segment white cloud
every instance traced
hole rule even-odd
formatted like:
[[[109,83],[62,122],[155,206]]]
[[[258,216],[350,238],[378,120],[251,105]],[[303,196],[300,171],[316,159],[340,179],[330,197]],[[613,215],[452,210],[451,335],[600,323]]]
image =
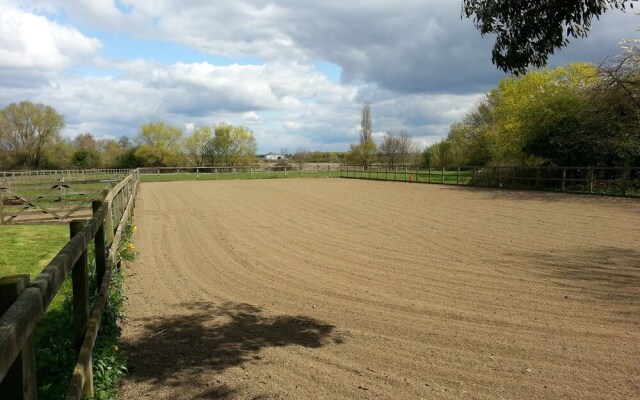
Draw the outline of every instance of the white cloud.
[[[261,117],[255,112],[254,111],[250,111],[243,114],[242,117],[243,120],[249,123],[259,123],[263,121]]]
[[[153,0],[0,0],[0,106],[25,99],[52,105],[67,117],[67,135],[90,131],[99,136],[112,137],[135,134],[141,123],[159,119],[187,129],[223,122],[252,125],[261,151],[279,151],[281,147],[332,150],[346,150],[358,137],[362,102],[371,101],[374,128],[378,137],[385,131],[405,129],[424,145],[445,136],[450,123],[461,118],[487,89],[495,85],[502,75],[490,63],[491,38],[482,39],[469,20],[460,20],[460,3],[448,0],[417,1],[361,0],[292,1],[238,0],[233,2]],[[637,19],[610,10],[595,26],[588,40],[576,42],[553,58],[555,63],[579,59],[598,61],[617,52],[618,39],[636,36]],[[178,49],[184,49],[188,59],[165,60],[173,54],[157,58],[139,55],[110,58],[101,53],[101,41],[82,33],[84,29],[111,34],[119,39],[102,37],[106,48],[127,47],[126,38],[151,39],[154,44],[168,42]],[[341,83],[331,79],[313,66],[318,62],[334,63],[341,73]],[[252,65],[220,63],[207,55],[252,57]],[[77,71],[77,66],[103,70],[101,77]]]
[[[6,3],[0,3],[0,69],[7,70],[37,70],[45,72],[56,72],[77,64],[97,53],[101,46],[99,39],[87,37],[74,28],[58,24],[49,20],[45,17],[22,11]]]

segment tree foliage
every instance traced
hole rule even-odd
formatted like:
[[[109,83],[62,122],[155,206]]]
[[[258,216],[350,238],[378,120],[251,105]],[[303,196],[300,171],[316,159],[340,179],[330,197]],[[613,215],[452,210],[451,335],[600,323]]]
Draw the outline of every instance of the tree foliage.
[[[208,143],[206,147],[206,152],[209,162],[213,165],[223,164],[228,166],[247,165],[253,164],[256,158],[257,146],[255,136],[251,130],[243,126],[235,126],[225,123],[221,123],[214,127],[214,133],[213,137]]]
[[[159,166],[175,166],[181,163],[182,154],[180,150],[180,143],[183,133],[179,128],[163,122],[159,121],[145,124],[139,130],[137,138],[139,145],[135,152],[135,156],[140,160],[143,165],[158,167]]]
[[[635,0],[539,0],[535,1],[525,0],[463,0],[462,16],[473,19],[477,28],[483,36],[489,34],[497,36],[492,52],[492,61],[501,70],[519,75],[525,73],[528,66],[540,68],[546,65],[549,56],[556,50],[567,45],[570,38],[586,37],[594,18],[598,19],[603,13],[612,8],[624,10],[627,6],[632,7]]]
[[[630,53],[625,57],[618,57],[610,63],[599,68],[591,64],[578,63],[552,70],[533,71],[524,76],[503,79],[461,122],[453,124],[446,139],[431,146],[428,153],[429,160],[433,166],[460,165],[519,165],[528,166],[548,164],[566,166],[619,166],[637,164],[640,160],[640,108],[638,102],[640,95],[639,75],[640,69],[638,62],[629,63]]]
[[[213,139],[213,133],[211,127],[196,127],[193,131],[191,135],[184,140],[184,147],[189,161],[194,165],[198,167],[202,166],[206,163],[208,155],[208,147]]]
[[[42,104],[35,104],[28,101],[17,103],[12,103],[0,111],[0,149],[4,150],[5,156],[9,158],[10,168],[29,168],[34,169],[41,168],[44,164],[45,148],[55,142],[60,136],[60,132],[64,126],[64,119],[53,107]]]

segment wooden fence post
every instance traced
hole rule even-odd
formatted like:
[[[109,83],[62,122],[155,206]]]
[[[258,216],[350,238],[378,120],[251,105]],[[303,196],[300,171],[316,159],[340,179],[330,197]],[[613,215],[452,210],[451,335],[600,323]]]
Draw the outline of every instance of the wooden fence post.
[[[73,267],[72,273],[73,293],[74,345],[77,355],[81,347],[88,324],[89,316],[89,300],[88,277],[87,252],[85,248],[76,264]],[[75,220],[70,222],[70,238],[73,239],[75,235],[83,230],[84,225],[84,221],[80,220]]]
[[[589,167],[589,180],[590,192],[593,193],[594,181],[594,169],[591,167]]]
[[[4,223],[4,212],[3,195],[3,190],[4,189],[0,188],[0,225],[3,225]]]
[[[566,167],[564,167],[562,173],[562,190],[564,191],[566,188],[566,171],[567,173]]]
[[[104,220],[98,221],[99,226],[94,240],[95,248],[95,257],[96,271],[97,287],[100,288],[106,271],[106,257],[105,234],[105,227]],[[93,214],[95,215],[103,203],[99,200],[94,200],[92,203]]]
[[[460,181],[459,183],[460,177],[460,166],[458,166],[457,169],[456,181],[456,185],[459,185]]]
[[[0,384],[0,397],[4,400],[34,400],[37,398],[35,342],[34,334],[32,333],[25,343],[13,364]],[[0,278],[0,317],[4,314],[25,289],[29,282],[29,275],[19,275]]]
[[[442,171],[441,179],[441,183],[444,184],[445,184],[445,167],[443,166],[441,171]]]

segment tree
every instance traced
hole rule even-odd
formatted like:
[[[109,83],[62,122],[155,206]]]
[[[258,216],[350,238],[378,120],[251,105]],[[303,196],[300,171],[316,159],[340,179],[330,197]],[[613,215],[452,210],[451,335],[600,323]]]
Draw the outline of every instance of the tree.
[[[174,166],[180,163],[182,156],[180,149],[180,140],[182,137],[182,131],[177,127],[161,122],[152,122],[143,125],[140,129],[137,138],[139,145],[135,152],[135,157],[139,160],[146,166]]]
[[[361,120],[361,128],[359,145],[354,144],[350,145],[350,151],[347,157],[348,161],[364,166],[366,170],[373,162],[376,154],[376,146],[372,136],[372,127],[370,105],[366,102],[362,109]]]
[[[300,148],[293,154],[292,159],[298,165],[301,170],[302,168],[306,162],[308,162],[310,156],[309,152],[306,149]]]
[[[124,153],[125,153],[126,149],[121,146],[119,141],[112,139],[103,139],[97,141],[96,148],[101,156],[101,163],[103,167],[108,168],[116,168],[120,166],[120,160]]]
[[[401,130],[397,136],[392,132],[387,132],[383,138],[383,140],[379,148],[379,155],[382,161],[387,164],[388,167],[392,168],[399,164],[406,164],[410,155],[414,150],[414,145],[412,137],[406,131]]]
[[[74,146],[80,149],[85,149],[96,150],[98,143],[94,136],[90,133],[81,134],[77,135],[73,142]]]
[[[192,164],[198,167],[203,166],[207,159],[210,144],[213,139],[213,133],[211,127],[196,127],[190,136],[184,140],[184,146],[188,157]]]
[[[476,27],[482,35],[493,34],[496,38],[492,54],[492,61],[501,70],[519,75],[525,73],[528,66],[539,67],[545,66],[549,57],[554,51],[567,45],[570,38],[586,37],[594,17],[597,19],[609,9],[620,9],[624,11],[627,5],[632,8],[634,0],[539,0],[535,1],[523,0],[463,0],[462,16],[473,19]]]
[[[39,168],[46,169],[68,169],[73,168],[72,160],[73,154],[76,149],[72,145],[71,141],[65,138],[59,137],[51,143],[46,145],[43,150],[42,162]]]
[[[72,157],[72,164],[75,168],[82,169],[90,169],[99,167],[101,161],[100,154],[94,149],[88,149],[84,148],[75,151]]]
[[[10,153],[13,159],[12,163],[15,167],[36,169],[42,167],[44,150],[47,145],[51,144],[60,136],[60,132],[65,126],[64,119],[53,107],[42,104],[34,104],[28,101],[13,103],[0,111],[0,130],[0,149]]]
[[[228,148],[228,158],[227,165],[235,166],[236,165],[250,165],[254,163],[256,158],[257,146],[254,134],[251,130],[243,126],[237,126],[232,129],[230,133],[230,144]]]
[[[235,126],[226,123],[222,123],[214,127],[214,135],[212,140],[210,140],[206,150],[207,157],[213,165],[221,163],[228,166],[243,165],[251,165],[255,160],[257,149],[256,141],[252,131],[243,126]]]

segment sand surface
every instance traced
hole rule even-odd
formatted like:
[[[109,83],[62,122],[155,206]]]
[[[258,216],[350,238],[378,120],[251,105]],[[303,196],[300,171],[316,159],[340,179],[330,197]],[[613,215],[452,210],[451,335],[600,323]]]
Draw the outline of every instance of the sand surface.
[[[137,259],[128,269],[128,297],[122,347],[129,357],[130,372],[121,389],[120,399],[426,399],[439,398],[512,399],[640,399],[640,200],[630,199],[338,179],[271,180],[143,183],[135,212]]]

